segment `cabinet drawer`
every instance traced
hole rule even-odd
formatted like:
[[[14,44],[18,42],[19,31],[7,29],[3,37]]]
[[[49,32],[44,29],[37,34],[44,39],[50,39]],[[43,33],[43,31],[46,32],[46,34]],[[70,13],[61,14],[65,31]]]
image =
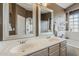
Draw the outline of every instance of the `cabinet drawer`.
[[[49,56],[59,56],[59,50],[58,50],[54,52],[49,54]]]
[[[48,56],[48,48],[46,49],[44,49],[40,51],[34,53],[29,56]]]
[[[55,52],[57,50],[59,50],[59,44],[56,44],[56,45],[49,47],[49,54]]]

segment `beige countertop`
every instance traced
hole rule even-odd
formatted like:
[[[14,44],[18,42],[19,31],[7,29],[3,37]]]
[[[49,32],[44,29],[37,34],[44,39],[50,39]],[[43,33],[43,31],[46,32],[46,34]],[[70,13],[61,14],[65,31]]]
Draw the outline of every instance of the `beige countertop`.
[[[44,38],[39,37],[36,37],[32,38],[28,38],[27,40],[27,38],[15,40],[3,41],[0,42],[0,56],[21,56],[28,55],[35,52],[40,50],[51,46],[61,42],[65,40],[65,39],[54,37],[49,37],[51,38],[47,37],[49,38],[42,37]],[[19,41],[20,42],[21,41],[25,41],[27,45],[29,44],[33,44],[31,46],[29,45],[30,48],[27,48],[24,52],[20,53],[12,53],[11,50],[12,48],[18,46],[16,45],[20,45]],[[23,44],[25,44],[24,42]]]

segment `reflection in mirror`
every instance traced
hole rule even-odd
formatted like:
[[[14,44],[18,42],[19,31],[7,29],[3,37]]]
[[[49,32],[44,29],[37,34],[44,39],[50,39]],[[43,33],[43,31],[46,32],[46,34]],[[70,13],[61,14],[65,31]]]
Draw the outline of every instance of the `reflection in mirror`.
[[[41,13],[41,32],[50,32],[51,30],[51,13],[48,11],[44,12],[46,13],[42,12]],[[44,11],[45,11],[45,10],[44,9]]]
[[[45,33],[49,34],[53,34],[53,10],[47,8],[42,6],[40,6],[39,13],[40,11],[39,16],[40,16],[39,19],[39,23],[40,27],[39,25],[40,32],[39,30],[40,34],[45,34],[43,33],[47,34]]]
[[[33,34],[33,4],[29,3],[18,3],[16,4],[12,3],[10,4],[9,5],[9,35],[22,35]]]

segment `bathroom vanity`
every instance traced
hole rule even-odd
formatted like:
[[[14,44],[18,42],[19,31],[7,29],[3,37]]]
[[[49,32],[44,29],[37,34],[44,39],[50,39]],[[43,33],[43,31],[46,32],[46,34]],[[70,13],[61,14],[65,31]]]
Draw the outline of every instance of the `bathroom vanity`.
[[[28,56],[66,56],[66,41],[61,41],[63,42],[60,42],[56,44],[52,45],[48,47],[38,51],[31,54]]]
[[[0,49],[0,55],[7,56],[7,55],[10,56],[66,56],[66,40],[64,39],[54,37],[48,38],[35,37],[33,38],[27,38],[29,39],[26,38],[17,40],[13,40],[0,42],[0,45],[2,45]],[[22,42],[25,41],[24,43],[19,43]],[[13,44],[14,43],[16,44]]]

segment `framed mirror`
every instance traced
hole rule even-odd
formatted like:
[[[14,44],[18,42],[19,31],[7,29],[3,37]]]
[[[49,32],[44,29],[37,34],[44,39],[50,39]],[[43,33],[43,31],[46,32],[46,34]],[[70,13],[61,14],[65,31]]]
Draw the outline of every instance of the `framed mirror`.
[[[36,24],[35,25],[36,21],[36,4],[30,3],[9,3],[7,4],[4,5],[4,8],[5,6],[7,11],[3,11],[8,13],[5,13],[9,16],[5,17],[7,20],[5,21],[8,21],[4,24],[7,24],[3,27],[5,27],[4,31],[8,32],[6,33],[5,34],[5,39],[4,40],[13,39],[22,38],[29,37],[33,37],[37,34],[35,32],[36,30],[36,26],[35,28]],[[8,17],[8,18],[7,19],[7,17]]]
[[[39,24],[39,36],[45,35],[48,36],[53,35],[53,10],[50,9],[46,7],[39,5],[38,6],[38,15],[39,17],[38,18],[39,22],[38,20]]]

